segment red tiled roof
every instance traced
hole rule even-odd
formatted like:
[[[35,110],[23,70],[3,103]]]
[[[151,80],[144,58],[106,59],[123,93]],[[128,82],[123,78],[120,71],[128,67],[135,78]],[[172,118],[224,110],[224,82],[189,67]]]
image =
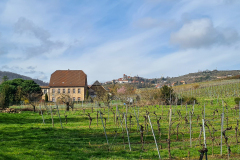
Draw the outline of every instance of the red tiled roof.
[[[50,83],[49,82],[49,87],[65,87],[82,86],[86,86],[87,84],[87,75],[81,70],[56,70],[55,72],[51,74]]]

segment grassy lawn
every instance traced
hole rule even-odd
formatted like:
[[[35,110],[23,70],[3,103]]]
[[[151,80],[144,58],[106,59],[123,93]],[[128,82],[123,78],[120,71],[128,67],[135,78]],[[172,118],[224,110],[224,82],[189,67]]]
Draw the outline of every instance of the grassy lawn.
[[[154,130],[160,151],[160,154],[163,159],[168,159],[168,146],[166,141],[168,133],[168,116],[169,106],[148,106],[143,107],[128,107],[128,116],[127,121],[131,147],[130,152],[126,130],[125,121],[123,121],[123,134],[120,121],[114,122],[114,113],[116,113],[116,106],[108,111],[108,107],[99,109],[103,114],[103,124],[106,118],[106,132],[109,144],[107,144],[101,120],[99,114],[98,125],[97,124],[97,110],[95,107],[92,114],[92,109],[87,108],[83,111],[80,107],[76,110],[67,112],[60,110],[61,119],[63,127],[62,129],[58,115],[55,109],[53,117],[55,127],[52,127],[51,113],[46,110],[43,115],[45,123],[43,123],[42,116],[38,113],[34,113],[30,111],[23,111],[20,113],[0,113],[0,145],[2,146],[0,152],[0,159],[143,159],[157,159],[158,155],[151,130],[148,120],[144,132],[144,146],[142,151],[142,146],[140,132],[138,131],[136,118],[134,112],[138,115],[139,111],[139,123],[145,127],[145,119],[146,111],[150,113],[151,120]],[[192,117],[192,147],[190,147],[189,112],[192,111],[192,106],[187,106],[187,111],[185,106],[172,106],[172,119],[171,142],[171,155],[175,158],[187,158],[190,151],[190,157],[194,158],[198,158],[199,154],[198,150],[203,149],[200,145],[199,139],[201,117],[197,123],[197,116],[202,117],[202,105],[195,105],[194,114]],[[218,108],[223,108],[216,105],[211,106],[207,103],[205,117],[209,120],[217,131],[214,135],[216,140],[214,143],[214,153],[215,157],[220,155],[220,145],[219,147],[221,132],[220,133],[221,124],[220,115],[216,114],[214,120],[211,112]],[[227,134],[232,151],[231,156],[234,157],[240,152],[239,144],[236,144],[235,132],[232,128]],[[239,115],[234,110],[226,110],[228,113],[228,126],[235,128],[237,119]],[[212,143],[210,135],[206,127],[208,154],[212,156]],[[227,148],[223,139],[223,160],[227,155]],[[158,132],[157,119],[161,117],[160,121],[161,137]],[[119,113],[126,112],[126,106],[119,106]],[[92,123],[89,130],[89,120],[87,114],[89,112],[92,118]],[[176,134],[177,123],[179,126],[179,136],[177,141]],[[181,113],[182,117],[181,119],[177,113],[178,109]],[[67,125],[66,123],[64,114],[67,115]],[[224,129],[227,127],[226,120],[224,123]],[[184,117],[188,118],[188,123],[185,122]],[[203,144],[203,135],[201,138],[201,144]],[[130,114],[132,117],[130,126]],[[157,115],[153,114],[154,110]],[[210,126],[210,131],[213,129]]]
[[[121,103],[112,103],[110,108],[105,107],[99,108],[93,108],[88,104],[81,104],[76,105],[73,111],[65,112],[64,106],[59,106],[60,110],[60,115],[63,128],[62,129],[57,110],[53,109],[54,128],[52,125],[51,113],[49,108],[42,106],[44,111],[43,115],[45,124],[43,122],[42,116],[38,112],[26,111],[22,111],[19,113],[0,113],[0,159],[14,159],[18,160],[27,159],[105,159],[158,159],[158,154],[149,121],[144,116],[149,113],[160,153],[162,159],[169,159],[167,138],[168,140],[169,118],[169,110],[170,106],[135,106],[129,107],[118,105],[119,114],[117,111],[116,105]],[[208,159],[227,159],[227,147],[224,138],[223,141],[222,150],[223,156],[220,155],[221,131],[221,114],[223,110],[222,101],[224,101],[224,129],[232,126],[232,130],[227,130],[226,134],[231,151],[230,156],[231,159],[239,159],[240,147],[236,139],[240,140],[238,131],[236,135],[235,128],[239,119],[239,111],[234,109],[234,94],[239,91],[233,89],[237,86],[230,84],[223,87],[224,91],[220,92],[221,87],[201,88],[182,93],[188,95],[192,94],[197,97],[199,104],[184,106],[186,105],[171,106],[172,111],[171,142],[171,156],[175,159],[182,159],[190,157],[190,159],[199,159],[199,150],[203,148],[203,132],[200,137],[200,133],[205,103],[205,118],[207,126],[205,126],[208,152]],[[138,117],[139,125],[144,126],[143,137],[144,142],[142,147],[141,138],[141,134],[138,127],[136,117]],[[131,149],[130,151],[125,122],[122,115],[127,112],[127,125]],[[191,139],[192,143],[190,145],[190,112],[193,113],[191,117]],[[92,120],[91,125],[89,129],[89,121],[88,112]],[[11,108],[21,109],[24,106],[12,106]],[[108,144],[104,132],[103,124],[105,125]],[[103,113],[101,122],[99,111]],[[160,128],[159,133],[157,120],[159,120]],[[65,115],[67,116],[67,122],[66,124]],[[178,128],[178,139],[177,136],[177,126]],[[115,119],[118,115],[118,120]]]

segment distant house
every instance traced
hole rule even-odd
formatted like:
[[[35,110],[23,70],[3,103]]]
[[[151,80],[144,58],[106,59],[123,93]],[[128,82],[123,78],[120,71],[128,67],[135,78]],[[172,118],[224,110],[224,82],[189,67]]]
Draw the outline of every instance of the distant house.
[[[88,86],[89,96],[93,97],[92,98],[96,97],[97,94],[103,94],[108,91],[100,84],[102,83],[98,83],[100,82],[96,80],[91,86]]]
[[[49,101],[51,101],[56,102],[60,95],[61,94],[67,94],[71,97],[73,101],[81,101],[85,99],[86,92],[87,88],[87,75],[81,70],[56,70],[55,72],[51,74],[50,82],[48,88],[46,87],[42,87],[42,88],[44,94],[45,90],[48,90]]]
[[[184,81],[180,81],[180,84],[186,84],[186,82]]]
[[[124,80],[121,82],[125,83],[129,83],[129,81],[128,80]]]
[[[158,84],[154,87],[158,88],[161,88],[161,84]]]

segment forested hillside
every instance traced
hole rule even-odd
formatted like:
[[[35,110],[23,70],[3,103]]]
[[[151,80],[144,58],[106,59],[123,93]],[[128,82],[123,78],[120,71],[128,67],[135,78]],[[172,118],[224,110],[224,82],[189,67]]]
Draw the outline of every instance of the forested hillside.
[[[48,83],[41,81],[43,80],[33,79],[31,78],[26,76],[15,73],[4,71],[0,71],[0,82],[1,82],[3,77],[6,76],[10,79],[9,80],[20,78],[24,79],[25,80],[34,80],[38,85],[43,86],[48,86]]]

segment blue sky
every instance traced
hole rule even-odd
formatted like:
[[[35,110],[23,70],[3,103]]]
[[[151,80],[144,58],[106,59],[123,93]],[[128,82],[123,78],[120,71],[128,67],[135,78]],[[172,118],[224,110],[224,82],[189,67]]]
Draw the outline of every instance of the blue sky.
[[[13,72],[39,79],[48,82],[51,74],[56,70],[82,70],[87,74],[89,84],[93,83],[96,79],[102,82],[122,77],[123,74],[131,75],[133,76],[137,75],[148,78],[158,78],[162,76],[177,76],[208,69],[229,70],[233,70],[240,69],[240,22],[240,0],[116,0],[63,0],[50,0],[46,1],[34,0],[2,0],[0,3],[0,70]]]

